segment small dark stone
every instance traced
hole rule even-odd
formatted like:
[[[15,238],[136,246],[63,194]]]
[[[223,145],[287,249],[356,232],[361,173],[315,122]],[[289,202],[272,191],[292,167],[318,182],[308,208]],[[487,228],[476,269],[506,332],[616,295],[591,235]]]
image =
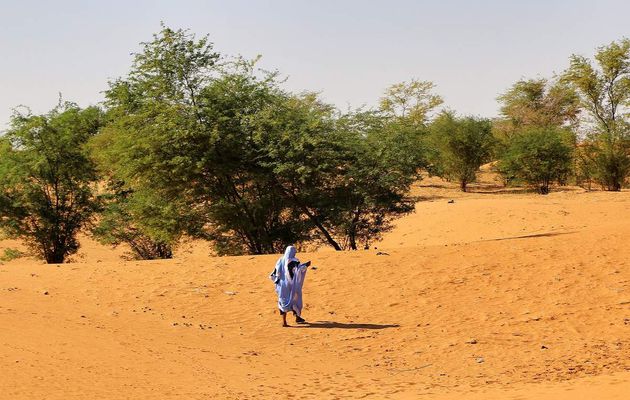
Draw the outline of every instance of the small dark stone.
[[[546,350],[544,349],[548,349],[548,347],[544,345],[543,346],[542,344],[541,349]]]
[[[50,292],[46,291],[42,294],[47,295],[49,295],[49,293]]]

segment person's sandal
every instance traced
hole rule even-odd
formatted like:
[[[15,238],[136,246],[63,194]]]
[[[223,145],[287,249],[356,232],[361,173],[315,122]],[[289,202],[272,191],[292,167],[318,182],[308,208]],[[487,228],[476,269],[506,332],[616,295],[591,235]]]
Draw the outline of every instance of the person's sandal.
[[[296,323],[306,323],[305,319],[301,318],[300,316],[296,316]]]

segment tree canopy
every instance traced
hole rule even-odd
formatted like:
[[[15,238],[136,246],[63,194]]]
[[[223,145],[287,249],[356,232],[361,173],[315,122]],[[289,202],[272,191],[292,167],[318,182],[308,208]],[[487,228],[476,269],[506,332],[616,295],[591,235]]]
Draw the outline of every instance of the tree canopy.
[[[205,38],[198,40],[186,31],[173,31],[165,27],[135,58],[129,75],[113,82],[107,92],[108,124],[94,141],[102,168],[128,197],[114,197],[109,210],[119,218],[129,218],[132,204],[136,214],[143,215],[141,207],[158,204],[157,198],[169,204],[182,204],[167,210],[170,218],[157,211],[155,218],[178,221],[162,230],[169,235],[156,235],[149,218],[136,222],[134,232],[117,232],[128,241],[138,233],[155,244],[163,243],[172,246],[182,233],[211,240],[219,254],[276,253],[288,244],[316,240],[338,249],[366,247],[391,226],[391,219],[414,209],[406,193],[416,177],[421,158],[413,145],[419,129],[396,130],[392,128],[402,118],[383,111],[356,111],[343,115],[311,93],[296,95],[282,90],[276,73],[257,70],[255,62],[241,59],[225,60],[218,65],[219,58]],[[158,192],[158,198],[137,193]]]
[[[630,42],[628,38],[597,49],[594,61],[574,54],[563,76],[553,79],[521,79],[499,96],[500,116],[493,121],[476,117],[460,117],[449,111],[440,111],[443,101],[430,81],[413,79],[388,86],[377,106],[341,111],[312,92],[293,93],[285,89],[279,72],[258,69],[258,59],[229,58],[217,52],[207,36],[199,38],[186,30],[163,27],[134,54],[128,73],[110,82],[102,106],[82,109],[71,103],[62,103],[44,115],[16,114],[6,135],[0,137],[0,227],[10,236],[24,239],[47,262],[63,262],[79,248],[77,233],[88,230],[103,244],[128,246],[136,259],[171,258],[177,245],[187,237],[209,240],[217,254],[275,254],[291,243],[301,246],[327,245],[337,250],[368,248],[393,226],[393,220],[415,209],[410,190],[423,171],[457,182],[463,191],[474,181],[481,165],[495,160],[507,182],[531,185],[541,194],[548,193],[553,183],[565,184],[569,176],[593,178],[609,190],[621,190],[630,175]]]
[[[583,122],[587,137],[584,154],[595,178],[608,190],[620,191],[630,174],[630,39],[624,39],[596,49],[595,63],[584,56],[574,55],[570,58],[570,65],[562,78],[575,89],[579,95],[581,105],[587,113]]]
[[[492,131],[492,124],[490,120],[471,117],[460,118],[449,112],[444,112],[434,120],[430,127],[429,141],[433,148],[433,171],[438,175],[458,182],[462,191],[466,191],[468,184],[474,182],[478,171],[481,166],[490,161],[493,154],[495,141]]]
[[[547,79],[540,78],[536,79],[524,79],[517,82],[498,98],[501,116],[497,125],[500,137],[507,140],[521,131],[533,128],[550,128],[576,125],[580,112],[579,97],[573,88],[562,81],[551,82]]]
[[[549,194],[551,183],[564,181],[571,170],[572,160],[572,147],[569,141],[570,133],[557,128],[532,128],[511,139],[508,146],[499,163],[499,170],[511,179],[533,186],[541,194]]]
[[[87,141],[96,134],[102,122],[102,113],[97,107],[82,109],[71,103],[63,103],[44,115],[14,114],[10,130],[0,138],[0,228],[10,236],[22,239],[40,256],[50,263],[62,263],[79,249],[77,234],[90,223],[94,213],[98,208],[98,200],[95,196],[94,188],[98,178],[94,164],[85,148]]]

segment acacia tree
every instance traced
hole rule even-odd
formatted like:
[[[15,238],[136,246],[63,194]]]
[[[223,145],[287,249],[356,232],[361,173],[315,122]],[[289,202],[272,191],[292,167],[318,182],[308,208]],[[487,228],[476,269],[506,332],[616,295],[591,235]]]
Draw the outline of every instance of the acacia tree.
[[[425,125],[428,121],[433,111],[443,103],[443,99],[438,95],[432,92],[436,85],[429,81],[422,81],[415,79],[394,84],[387,88],[383,96],[380,100],[380,109],[383,113],[391,118],[395,118],[403,120],[413,125]]]
[[[588,114],[589,119],[585,121],[588,131],[583,154],[587,156],[595,177],[603,187],[611,191],[620,191],[630,174],[630,123],[628,119],[630,103],[630,39],[624,39],[596,49],[595,63],[583,56],[573,55],[570,59],[570,67],[564,72],[564,80],[573,86],[580,96],[581,104]]]
[[[174,246],[178,243],[182,233],[191,227],[184,228],[180,225],[185,221],[192,223],[192,219],[183,218],[185,207],[180,201],[167,201],[156,192],[144,190],[136,191],[126,188],[123,182],[110,181],[106,193],[101,196],[103,203],[98,222],[92,230],[92,234],[100,242],[107,245],[118,246],[124,243],[130,247],[132,258],[147,260],[172,258]]]
[[[575,90],[562,81],[551,82],[545,78],[520,80],[497,98],[501,106],[500,111],[501,117],[495,122],[495,129],[501,139],[508,140],[522,131],[534,128],[546,128],[575,127],[578,121],[579,111],[579,98]]]
[[[418,138],[388,126],[389,118],[376,111],[358,111],[339,116],[333,116],[331,107],[320,102],[315,95],[288,97],[284,104],[271,109],[259,120],[257,139],[265,155],[265,165],[271,168],[276,183],[293,208],[307,218],[323,241],[337,250],[367,248],[385,232],[391,228],[391,222],[395,217],[413,211],[413,203],[407,195],[410,185],[417,177],[418,156],[415,152]]]
[[[499,163],[499,170],[504,174],[534,187],[541,194],[548,194],[552,183],[556,181],[563,181],[571,170],[572,156],[572,148],[566,137],[572,136],[568,132],[555,128],[533,128],[512,138]]]
[[[90,146],[93,158],[97,161],[102,175],[107,181],[107,191],[103,197],[105,204],[98,224],[92,232],[100,242],[116,246],[124,242],[131,247],[133,256],[141,259],[169,258],[182,233],[187,231],[197,233],[199,219],[191,216],[190,208],[180,206],[181,198],[171,186],[173,180],[181,179],[182,173],[192,168],[185,158],[173,159],[177,153],[191,150],[190,143],[177,139],[191,136],[201,125],[197,99],[202,88],[208,80],[219,57],[206,37],[197,40],[194,36],[183,30],[174,31],[162,25],[162,30],[149,42],[141,43],[142,51],[134,55],[132,70],[127,77],[110,82],[110,89],[106,92],[107,124],[91,141]]]
[[[0,140],[0,228],[11,237],[22,239],[41,257],[49,263],[62,263],[79,249],[78,232],[89,223],[99,204],[93,194],[93,187],[97,179],[96,169],[85,148],[86,143],[99,129],[102,116],[101,111],[94,107],[82,109],[71,103],[63,103],[45,115],[17,114],[13,116],[10,130]]]
[[[507,182],[515,180],[527,181],[516,170],[518,165],[525,166],[521,163],[515,163],[515,151],[522,148],[522,141],[533,140],[537,145],[541,145],[541,138],[534,139],[530,137],[525,139],[519,137],[528,134],[532,131],[549,132],[552,136],[561,131],[563,140],[577,150],[578,144],[575,132],[577,128],[580,114],[580,101],[577,92],[563,80],[550,81],[543,78],[522,80],[517,82],[498,98],[501,105],[501,115],[494,123],[493,129],[497,140],[496,150],[499,157],[503,162],[499,163],[499,170]],[[579,158],[574,158],[573,169],[577,176]],[[553,152],[540,152],[539,157],[554,157]],[[552,165],[557,161],[552,159],[542,159],[541,163]],[[554,138],[549,138],[545,141],[550,141]]]
[[[399,122],[377,112],[363,112],[359,111],[346,114],[339,119],[337,128],[345,137],[354,158],[349,164],[341,192],[343,200],[338,203],[345,205],[338,214],[345,217],[339,221],[337,229],[342,233],[348,248],[355,250],[360,246],[367,250],[371,243],[380,239],[384,233],[393,229],[393,220],[414,210],[415,202],[409,195],[410,185],[420,179],[419,169],[425,166],[425,150],[420,144],[426,130],[416,127],[412,129],[401,127]],[[351,189],[344,194],[345,187]]]
[[[219,67],[215,64],[219,58],[206,38],[198,40],[186,31],[165,28],[150,42],[144,43],[142,52],[136,55],[128,77],[114,81],[106,94],[111,120],[101,139],[110,145],[104,147],[114,177],[136,193],[154,191],[167,203],[182,202],[186,205],[184,214],[173,214],[172,219],[184,220],[179,226],[193,236],[212,240],[218,254],[271,253],[279,251],[285,244],[300,240],[306,230],[287,208],[267,172],[255,160],[260,156],[253,142],[252,117],[283,95],[276,86],[274,73],[255,76],[253,63],[240,60]]]
[[[257,70],[254,63],[240,59],[217,66],[212,47],[207,41],[199,41],[186,32],[164,28],[135,58],[129,75],[114,82],[106,94],[110,121],[95,142],[108,172],[135,201],[145,201],[136,194],[154,191],[166,205],[180,200],[184,206],[171,211],[173,219],[185,221],[177,224],[189,234],[212,240],[219,254],[276,253],[289,243],[304,242],[315,237],[337,249],[366,246],[390,226],[391,217],[412,209],[405,196],[418,164],[406,164],[407,154],[398,144],[412,141],[414,137],[395,130],[376,134],[377,123],[368,130],[348,129],[349,125],[341,123],[334,108],[321,102],[313,95],[296,96],[281,90],[276,74]],[[147,234],[148,221],[137,220],[134,225]],[[401,120],[381,112],[378,121]],[[118,215],[137,219],[138,212]],[[116,212],[130,211],[118,207]]]
[[[448,112],[444,112],[434,120],[430,127],[429,141],[435,150],[432,157],[434,173],[445,178],[458,181],[462,191],[466,192],[468,184],[475,181],[477,173],[480,167],[491,160],[495,142],[492,132],[492,125],[489,120],[470,117],[459,118]]]

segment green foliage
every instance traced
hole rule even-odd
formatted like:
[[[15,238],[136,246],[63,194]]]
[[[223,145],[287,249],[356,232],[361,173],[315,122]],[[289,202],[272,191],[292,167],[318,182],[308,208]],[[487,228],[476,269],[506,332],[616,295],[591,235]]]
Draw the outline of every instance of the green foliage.
[[[20,251],[16,249],[10,248],[5,248],[2,256],[0,256],[0,261],[3,262],[8,262],[10,261],[24,256],[24,254]]]
[[[470,117],[458,118],[451,113],[445,112],[436,118],[431,125],[428,140],[434,150],[432,158],[434,173],[445,178],[459,182],[462,191],[466,191],[468,184],[476,180],[476,175],[481,165],[491,161],[495,140],[492,133],[492,125],[489,120]]]
[[[588,132],[585,142],[585,154],[595,179],[608,190],[617,191],[621,189],[630,175],[630,123],[629,119],[630,95],[630,39],[624,39],[596,49],[595,64],[583,56],[573,55],[570,60],[570,66],[564,74],[563,79],[579,93],[582,106],[587,111],[589,119],[584,121]]]
[[[99,140],[107,145],[102,147],[102,158],[114,177],[135,193],[152,191],[167,202],[182,202],[185,213],[172,211],[171,218],[190,235],[213,240],[218,254],[269,253],[280,251],[286,244],[299,240],[307,234],[307,230],[287,207],[270,175],[256,160],[260,156],[253,140],[253,125],[256,115],[272,105],[283,94],[277,89],[274,74],[264,74],[260,79],[254,75],[254,64],[240,60],[218,68],[215,64],[218,57],[205,40],[197,41],[188,32],[165,29],[138,54],[128,78],[114,82],[107,93],[111,121]],[[170,72],[181,66],[186,67],[175,75]],[[166,217],[158,212],[153,219]]]
[[[277,253],[289,243],[318,239],[338,249],[366,246],[391,227],[391,218],[413,209],[405,195],[414,179],[420,158],[413,145],[420,129],[411,127],[408,119],[383,112],[355,113],[339,117],[332,106],[323,103],[313,94],[294,96],[280,89],[276,74],[257,70],[254,63],[239,59],[216,66],[217,56],[205,39],[199,41],[186,32],[165,28],[137,54],[129,76],[112,83],[107,94],[109,124],[93,142],[97,158],[112,182],[119,182],[124,192],[114,193],[103,216],[97,235],[113,244],[121,240],[128,241],[138,233],[144,238],[173,245],[180,232],[212,240],[218,254]],[[156,236],[148,227],[164,225],[153,220],[175,220],[165,230],[169,235]],[[139,212],[150,205],[148,198],[140,193],[153,193],[150,203],[158,209],[152,213]],[[134,231],[116,229],[123,222]],[[420,106],[415,104],[413,116],[418,117]],[[165,207],[176,202],[181,203],[172,208]]]
[[[425,155],[420,142],[425,133],[422,129],[402,129],[396,121],[378,114],[357,112],[340,117],[337,128],[344,137],[351,158],[338,195],[333,197],[338,205],[338,215],[343,217],[336,223],[335,230],[343,239],[344,248],[357,249],[359,244],[366,249],[384,233],[394,228],[391,221],[414,210],[415,202],[408,195],[411,184],[420,178],[417,170],[425,164]]]
[[[496,150],[505,167],[506,160],[514,160],[515,143],[520,141],[515,139],[521,135],[529,135],[532,130],[563,131],[567,143],[577,150],[577,139],[573,133],[577,130],[580,113],[580,99],[574,87],[570,85],[564,80],[549,81],[548,79],[536,79],[520,80],[498,98],[501,105],[501,117],[494,121],[494,133],[498,140]],[[579,183],[588,173],[578,150],[571,170]],[[504,173],[504,177],[507,183],[513,180],[519,180],[509,168]],[[566,181],[567,177],[562,178],[562,184]],[[521,168],[511,164],[515,168]]]
[[[562,81],[552,82],[542,79],[535,79],[521,80],[517,82],[507,91],[497,98],[501,105],[501,116],[496,127],[500,137],[508,140],[520,131],[538,127],[559,127],[575,125],[580,111],[579,106],[579,98],[574,89]]]
[[[605,133],[592,136],[584,142],[580,151],[582,172],[586,179],[592,179],[599,183],[603,188],[612,191],[619,191],[627,181],[630,174],[630,137],[625,139],[618,138],[615,140]]]
[[[570,142],[571,133],[557,128],[534,128],[513,137],[510,141],[508,146],[499,163],[499,170],[510,181],[519,181],[535,187],[540,194],[548,194],[550,186],[554,181],[563,181],[570,172],[572,163],[572,149]]]
[[[413,79],[408,82],[403,82],[391,85],[385,92],[384,96],[380,99],[380,110],[389,116],[404,119],[416,125],[422,125],[426,124],[432,111],[443,103],[442,97],[431,92],[436,87],[432,82]]]
[[[412,182],[417,178],[418,156],[415,152],[418,138],[405,131],[398,130],[389,125],[389,118],[380,113],[359,111],[333,118],[330,107],[319,102],[313,95],[287,98],[283,106],[270,109],[259,127],[258,141],[267,157],[266,166],[271,167],[277,183],[292,207],[306,217],[317,230],[322,239],[336,249],[356,249],[360,246],[366,248],[390,228],[392,218],[413,211],[413,203],[406,195]]]
[[[179,240],[183,227],[179,224],[185,219],[173,217],[180,213],[177,202],[166,201],[154,192],[135,192],[125,188],[122,182],[113,182],[102,197],[104,204],[98,223],[92,231],[95,238],[104,244],[117,246],[125,242],[131,249],[133,258],[146,260],[172,258],[173,247]]]
[[[17,114],[13,116],[11,129],[0,140],[0,227],[9,237],[23,239],[43,258],[49,263],[62,263],[79,249],[77,234],[90,220],[98,205],[93,196],[92,188],[97,179],[96,170],[85,149],[85,144],[97,131],[101,123],[101,111],[96,108],[81,109],[72,103],[61,104],[46,115]]]

